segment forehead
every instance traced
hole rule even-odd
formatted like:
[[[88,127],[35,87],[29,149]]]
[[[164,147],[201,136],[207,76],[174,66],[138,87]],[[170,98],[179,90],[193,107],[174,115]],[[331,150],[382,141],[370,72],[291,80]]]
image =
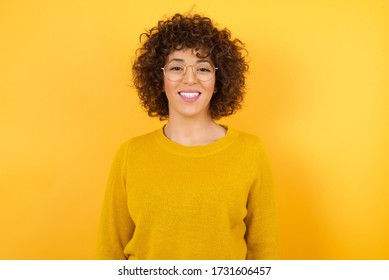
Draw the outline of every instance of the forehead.
[[[211,61],[210,57],[209,57],[207,52],[205,50],[187,49],[184,49],[180,50],[175,50],[170,53],[167,58],[167,61],[176,60],[187,62],[208,61],[212,62]]]

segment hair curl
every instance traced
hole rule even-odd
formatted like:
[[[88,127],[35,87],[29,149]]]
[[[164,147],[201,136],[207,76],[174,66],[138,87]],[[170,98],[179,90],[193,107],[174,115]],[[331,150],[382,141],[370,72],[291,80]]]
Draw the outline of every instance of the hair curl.
[[[246,51],[242,42],[238,39],[231,39],[231,32],[227,29],[219,30],[215,27],[210,18],[197,15],[186,15],[176,14],[169,19],[159,21],[157,26],[153,27],[148,32],[140,34],[140,43],[145,38],[143,44],[136,52],[138,56],[133,65],[133,83],[138,93],[142,105],[150,117],[159,116],[160,120],[168,119],[169,115],[168,102],[163,86],[164,80],[162,68],[166,63],[167,57],[172,51],[186,49],[205,50],[205,56],[210,58],[213,64],[217,67],[215,87],[217,91],[210,100],[210,114],[213,120],[233,114],[240,109],[245,91],[245,74],[249,68],[242,53]]]

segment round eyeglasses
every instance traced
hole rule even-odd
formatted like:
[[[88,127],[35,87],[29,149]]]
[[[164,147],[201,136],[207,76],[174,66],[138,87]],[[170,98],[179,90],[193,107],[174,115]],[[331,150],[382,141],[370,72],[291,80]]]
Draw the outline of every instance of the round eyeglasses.
[[[215,67],[211,62],[205,61],[199,62],[193,65],[186,65],[178,61],[172,60],[165,65],[162,69],[166,78],[169,80],[174,82],[183,79],[186,73],[188,67],[191,67],[196,78],[201,81],[209,81],[214,76],[215,72],[218,68]]]

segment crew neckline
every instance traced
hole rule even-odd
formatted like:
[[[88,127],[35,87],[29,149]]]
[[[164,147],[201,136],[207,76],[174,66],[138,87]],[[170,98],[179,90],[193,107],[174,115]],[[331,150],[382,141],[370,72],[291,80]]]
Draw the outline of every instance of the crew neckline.
[[[239,134],[237,131],[225,125],[221,125],[226,129],[226,134],[222,137],[211,143],[204,145],[192,146],[188,146],[180,144],[171,140],[164,134],[163,127],[155,131],[154,137],[158,144],[165,150],[171,153],[183,156],[198,157],[204,156],[216,153],[226,148],[231,144],[232,144]]]

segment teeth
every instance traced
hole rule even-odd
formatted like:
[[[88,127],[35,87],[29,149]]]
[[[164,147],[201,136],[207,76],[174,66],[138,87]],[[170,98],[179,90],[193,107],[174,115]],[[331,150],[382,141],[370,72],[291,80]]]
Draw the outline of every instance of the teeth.
[[[189,98],[194,98],[198,96],[199,96],[200,93],[198,92],[180,92],[179,94],[184,97]]]

